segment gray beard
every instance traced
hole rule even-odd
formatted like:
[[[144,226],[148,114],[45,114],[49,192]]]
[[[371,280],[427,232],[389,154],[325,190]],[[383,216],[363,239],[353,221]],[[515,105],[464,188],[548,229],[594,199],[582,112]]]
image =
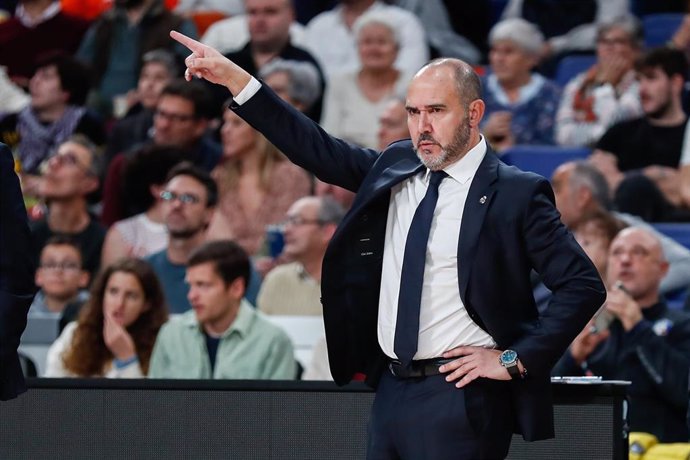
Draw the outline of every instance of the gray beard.
[[[467,148],[470,140],[470,129],[467,116],[461,122],[457,129],[455,134],[450,144],[446,146],[442,146],[441,154],[435,158],[424,158],[419,152],[415,147],[415,152],[422,163],[428,168],[433,171],[442,169],[443,166],[454,162],[467,152]]]

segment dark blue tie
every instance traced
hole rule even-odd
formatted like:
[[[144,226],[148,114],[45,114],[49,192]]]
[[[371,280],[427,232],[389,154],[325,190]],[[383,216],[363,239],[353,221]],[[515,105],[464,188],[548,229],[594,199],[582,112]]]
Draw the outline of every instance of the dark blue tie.
[[[417,350],[418,342],[420,307],[427,247],[431,224],[439,193],[438,193],[440,182],[448,175],[443,171],[433,171],[430,175],[430,182],[426,193],[416,210],[411,223],[405,246],[401,275],[397,317],[394,342],[394,350],[399,360],[406,366],[410,363]]]

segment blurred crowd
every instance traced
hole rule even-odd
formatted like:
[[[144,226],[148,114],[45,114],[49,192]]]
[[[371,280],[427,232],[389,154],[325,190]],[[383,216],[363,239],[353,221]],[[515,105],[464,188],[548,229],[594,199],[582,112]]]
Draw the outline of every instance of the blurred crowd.
[[[687,83],[690,46],[690,2],[630,0],[522,0],[457,2],[450,0],[113,0],[0,0],[0,141],[11,147],[32,223],[39,292],[30,311],[30,318],[53,318],[58,329],[45,366],[45,376],[189,378],[329,379],[325,340],[317,341],[311,362],[296,360],[293,343],[270,316],[320,316],[321,263],[330,239],[357,192],[329,185],[289,162],[277,148],[228,108],[233,96],[223,87],[182,79],[186,50],[168,37],[173,29],[213,46],[271,88],[290,105],[344,141],[377,150],[409,136],[404,95],[411,76],[432,57],[456,57],[473,64],[481,77],[486,110],[481,133],[499,156],[519,145],[590,148],[589,158],[560,165],[552,177],[556,203],[565,224],[597,266],[610,291],[603,310],[609,319],[588,325],[557,366],[553,375],[600,375],[606,378],[631,380],[631,427],[667,441],[687,441],[688,374],[690,370],[690,306],[682,305],[690,282],[690,249],[655,230],[656,222],[690,222],[690,132],[686,112],[690,99]],[[662,43],[649,43],[645,18],[664,12],[677,19]],[[549,293],[534,273],[535,303],[548,306]],[[575,71],[565,71],[574,59],[584,63]]]

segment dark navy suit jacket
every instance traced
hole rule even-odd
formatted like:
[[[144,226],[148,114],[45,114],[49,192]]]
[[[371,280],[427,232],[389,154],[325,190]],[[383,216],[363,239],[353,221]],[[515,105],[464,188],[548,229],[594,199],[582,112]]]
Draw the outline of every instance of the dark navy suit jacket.
[[[33,277],[34,269],[31,242],[26,212],[18,179],[14,171],[14,163],[12,154],[7,146],[0,144],[0,400],[7,400],[15,397],[26,390],[17,352],[20,339],[26,324],[27,313],[35,292]]]
[[[553,437],[553,418],[549,373],[555,363],[605,299],[605,290],[597,271],[560,220],[550,185],[543,177],[506,165],[489,149],[473,179],[464,208],[458,248],[458,290],[471,318],[494,338],[499,349],[515,349],[529,373],[528,379],[509,383],[514,397],[515,428],[527,441]],[[357,193],[352,207],[333,236],[324,259],[322,273],[322,299],[331,371],[336,383],[348,383],[356,372],[365,373],[374,386],[386,360],[377,342],[377,315],[385,234],[391,187],[424,169],[409,140],[394,143],[381,153],[356,147],[330,136],[317,125],[291,108],[265,87],[241,106],[231,106],[237,113],[260,131],[295,163],[314,173],[323,181],[341,186]],[[536,270],[554,294],[549,307],[541,316],[535,305],[530,278],[531,269]]]

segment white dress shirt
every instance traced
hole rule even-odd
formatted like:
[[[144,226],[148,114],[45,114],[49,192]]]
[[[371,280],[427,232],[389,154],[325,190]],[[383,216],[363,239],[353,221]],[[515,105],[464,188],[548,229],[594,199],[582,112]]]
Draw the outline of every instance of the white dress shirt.
[[[464,207],[472,180],[487,151],[486,143],[483,136],[479,143],[457,162],[444,169],[449,176],[441,182],[429,238],[425,264],[420,313],[418,349],[414,360],[440,357],[444,352],[461,345],[495,348],[496,344],[492,337],[471,320],[459,294],[458,265],[463,262],[457,260],[459,237]],[[386,228],[378,318],[378,341],[384,353],[393,359],[397,357],[394,351],[394,340],[402,265],[407,235],[415,210],[425,195],[429,181],[429,170],[422,174],[418,174],[392,187]],[[253,76],[250,81],[233,100],[240,106],[252,97],[262,86]]]
[[[444,352],[461,345],[483,346],[492,348],[496,345],[492,337],[471,320],[460,297],[458,277],[458,243],[464,207],[472,180],[487,150],[483,137],[463,158],[443,170],[450,176],[441,181],[438,201],[434,212],[426,255],[420,313],[418,349],[414,360],[440,357]],[[413,176],[392,188],[386,228],[378,322],[378,339],[383,352],[391,358],[397,357],[394,351],[394,341],[402,266],[407,236],[416,209],[426,193],[430,175],[428,170],[424,173]]]

